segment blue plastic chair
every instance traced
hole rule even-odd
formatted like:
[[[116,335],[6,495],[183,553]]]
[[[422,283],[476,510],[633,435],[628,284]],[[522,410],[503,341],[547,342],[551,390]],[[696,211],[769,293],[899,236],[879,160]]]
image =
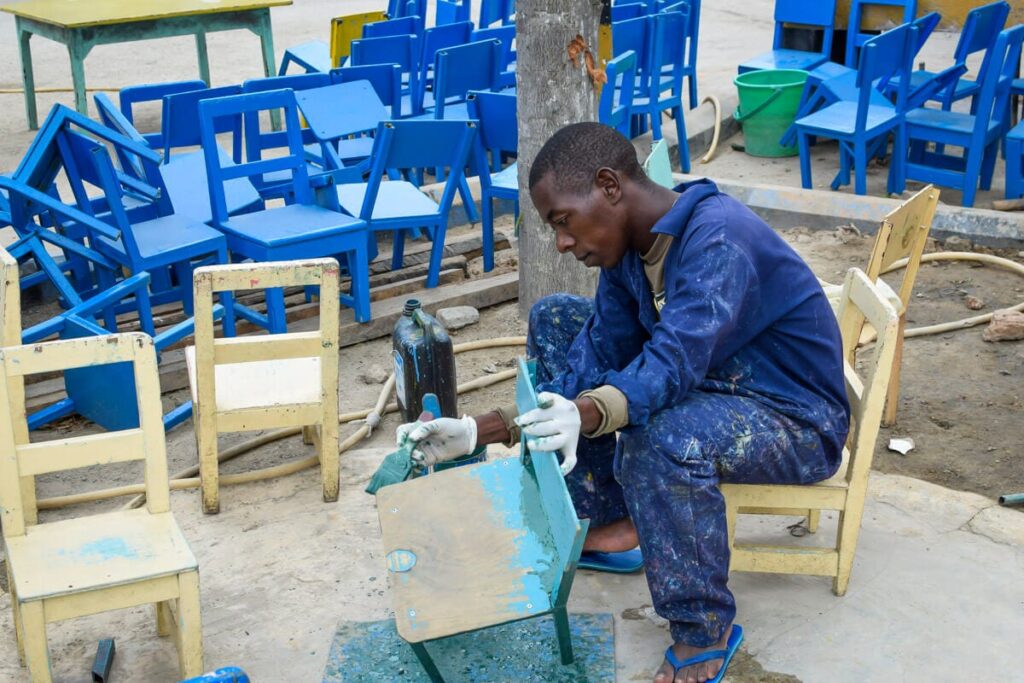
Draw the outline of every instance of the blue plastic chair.
[[[342,83],[363,80],[368,81],[373,87],[382,104],[390,109],[390,118],[397,119],[402,117],[401,72],[400,67],[396,64],[379,64],[375,65],[341,67],[330,72],[331,83]]]
[[[136,105],[146,102],[161,102],[164,96],[194,90],[206,89],[208,85],[202,80],[187,80],[174,82],[143,84],[122,88],[119,92],[119,105],[121,114],[130,124],[135,125],[134,110]],[[151,148],[159,150],[164,148],[162,129],[161,131],[141,133],[144,140]]]
[[[476,121],[401,120],[380,123],[376,133],[369,182],[338,185],[337,194],[342,209],[354,216],[359,216],[373,232],[394,231],[392,269],[402,268],[405,232],[424,228],[433,242],[426,287],[437,287],[449,214],[456,189],[464,182],[464,170],[469,160],[477,129]],[[450,172],[441,195],[440,202],[436,202],[411,183],[403,180],[383,181],[388,168],[449,168]]]
[[[471,5],[471,0],[436,0],[435,15],[435,26],[441,26],[446,24],[470,21]]]
[[[351,280],[351,295],[342,295],[341,302],[354,308],[356,321],[370,321],[368,242],[367,222],[336,211],[337,205],[326,208],[315,203],[304,154],[295,96],[292,90],[277,90],[206,100],[200,102],[200,126],[213,206],[213,225],[225,234],[232,255],[257,261],[273,261],[345,255]],[[221,165],[216,154],[216,118],[242,116],[249,122],[260,112],[275,109],[283,110],[287,140],[287,154],[267,159],[250,160],[231,166]],[[233,217],[227,213],[224,184],[231,178],[257,177],[282,171],[290,173],[292,188],[289,194],[293,203]],[[275,333],[286,331],[283,293],[279,290],[268,290],[266,317],[238,306],[237,314]],[[318,197],[333,200],[334,192],[322,192]]]
[[[958,79],[954,85],[936,93],[933,99],[941,103],[942,109],[949,110],[954,102],[978,95],[991,64],[991,52],[1000,31],[1004,28],[1010,8],[1006,2],[1001,0],[971,10],[966,16],[959,40],[954,52],[954,67],[962,67],[967,70],[967,62],[975,55],[984,52],[977,74],[976,80],[965,78]],[[915,89],[937,74],[926,69],[911,72],[911,90]],[[971,111],[974,111],[976,103],[972,103]]]
[[[482,28],[487,27],[499,22],[503,25],[514,24],[513,18],[515,14],[515,0],[481,0],[478,20],[477,25]]]
[[[479,175],[481,191],[483,255],[485,272],[492,270],[494,264],[493,205],[494,199],[506,199],[515,202],[514,214],[518,218],[519,206],[518,164],[514,162],[504,169],[498,169],[493,174],[488,167],[486,153],[490,152],[494,161],[499,161],[503,153],[515,153],[518,148],[518,140],[516,96],[511,94],[484,92],[471,92],[467,99],[470,116],[479,122],[479,133],[476,148],[475,164]]]
[[[1008,128],[1010,86],[1016,76],[1024,33],[1024,25],[1018,25],[999,34],[990,55],[991,60],[971,114],[927,108],[919,108],[906,113],[906,126],[910,149],[904,177],[962,190],[963,206],[973,206],[977,188],[989,190],[1003,133]],[[954,155],[939,149],[929,150],[927,144],[950,145],[962,148],[962,154]]]
[[[437,51],[470,42],[473,28],[472,22],[466,21],[438,26],[424,31],[419,60],[419,71],[416,90],[410,95],[408,104],[403,106],[403,111],[408,115],[418,115],[424,113],[424,107],[433,107],[433,93],[427,90],[433,86],[434,67]]]
[[[682,102],[683,94],[683,75],[685,55],[684,43],[688,18],[683,12],[666,12],[649,17],[653,46],[650,51],[649,76],[644,84],[645,90],[641,96],[634,97],[631,107],[631,112],[635,119],[638,115],[644,121],[649,120],[654,141],[662,139],[661,122],[661,113],[666,110],[671,111],[674,117],[678,141],[681,170],[686,174],[690,169],[689,153]],[[664,75],[667,66],[669,75]]]
[[[810,70],[825,62],[831,53],[833,40],[836,0],[776,0],[774,13],[775,27],[773,41],[773,47],[771,51],[745,61],[738,66],[738,73],[764,69],[795,69]],[[822,38],[820,51],[812,51],[789,49],[784,46],[784,27],[787,23],[821,29]]]
[[[172,149],[182,147],[196,147],[200,145],[198,118],[198,104],[201,100],[239,94],[243,91],[239,84],[220,87],[188,91],[167,95],[163,99],[162,117],[163,159],[169,160]],[[242,153],[241,118],[221,120],[218,124],[217,133],[230,133],[232,137],[232,160],[241,161]]]
[[[608,62],[606,68],[607,81],[602,90],[599,105],[599,121],[614,128],[627,137],[630,137],[631,114],[637,66],[636,55],[633,51],[626,51]]]
[[[904,113],[906,109],[907,85],[905,79],[897,92],[895,105],[879,95],[893,75],[910,73],[916,43],[916,27],[906,24],[869,39],[863,46],[856,81],[858,96],[857,101],[841,100],[797,120],[795,124],[799,148],[802,186],[806,189],[812,189],[810,136],[837,139],[840,149],[840,170],[832,184],[833,190],[849,182],[851,163],[855,173],[855,193],[861,195],[866,194],[866,170],[868,159],[876,154],[879,144],[885,144],[890,133],[895,134],[894,152],[889,174],[889,191],[899,193],[904,189],[902,167],[905,161],[905,140]]]

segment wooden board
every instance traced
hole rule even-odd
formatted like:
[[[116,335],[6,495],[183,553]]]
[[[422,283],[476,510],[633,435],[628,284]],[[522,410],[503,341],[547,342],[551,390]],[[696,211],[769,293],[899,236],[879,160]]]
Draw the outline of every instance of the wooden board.
[[[124,0],[29,0],[0,6],[0,10],[19,16],[66,28],[105,25],[166,18],[258,9],[291,5],[293,0],[133,0],[129,2]]]

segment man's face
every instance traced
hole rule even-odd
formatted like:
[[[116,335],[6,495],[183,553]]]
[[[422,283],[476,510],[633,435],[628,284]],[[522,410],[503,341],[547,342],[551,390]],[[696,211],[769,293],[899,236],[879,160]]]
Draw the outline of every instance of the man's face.
[[[612,268],[620,262],[628,247],[628,236],[618,180],[614,173],[602,169],[588,193],[581,195],[570,192],[560,192],[555,188],[554,172],[549,172],[531,189],[531,198],[542,219],[556,231],[555,245],[560,253],[569,253],[589,267]]]

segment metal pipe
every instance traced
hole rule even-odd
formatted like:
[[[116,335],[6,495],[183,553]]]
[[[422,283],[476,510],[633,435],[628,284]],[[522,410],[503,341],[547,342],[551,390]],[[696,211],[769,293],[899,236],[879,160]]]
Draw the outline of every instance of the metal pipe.
[[[1024,493],[1017,493],[1015,494],[1007,494],[999,496],[998,501],[1000,505],[1008,506],[1013,505],[1024,505]]]

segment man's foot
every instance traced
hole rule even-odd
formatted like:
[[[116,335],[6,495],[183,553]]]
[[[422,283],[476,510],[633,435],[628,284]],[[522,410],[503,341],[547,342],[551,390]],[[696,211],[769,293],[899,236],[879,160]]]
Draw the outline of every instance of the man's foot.
[[[639,543],[638,535],[635,526],[628,516],[620,520],[601,527],[591,527],[588,531],[584,543],[583,550],[609,553],[626,551],[637,547]]]
[[[723,664],[723,659],[714,659],[708,661],[681,668],[675,674],[673,679],[673,667],[667,660],[663,662],[654,679],[654,683],[704,683],[715,678]],[[682,661],[708,651],[728,649],[728,640],[733,628],[730,624],[719,641],[707,647],[700,648],[686,645],[682,643],[676,643],[672,649],[678,661]]]

